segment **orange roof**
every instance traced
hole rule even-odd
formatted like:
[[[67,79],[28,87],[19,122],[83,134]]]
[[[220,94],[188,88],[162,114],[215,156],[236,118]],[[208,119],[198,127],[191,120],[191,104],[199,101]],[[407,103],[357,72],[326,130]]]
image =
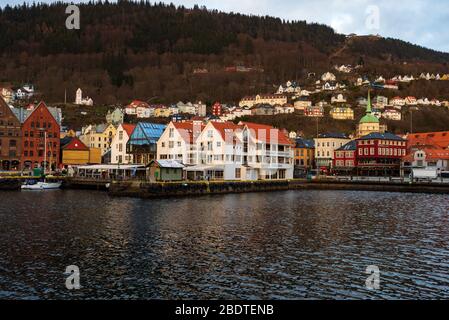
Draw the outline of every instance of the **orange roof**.
[[[131,137],[132,133],[134,130],[136,126],[135,124],[122,124],[123,129],[127,132],[128,137]]]
[[[409,147],[420,145],[434,145],[442,149],[447,149],[449,146],[449,131],[442,132],[435,132],[423,133],[409,134],[407,138]]]
[[[271,143],[270,142],[272,136],[277,136],[278,144],[288,145],[292,145],[293,144],[287,136],[280,130],[268,125],[259,124],[247,122],[240,122],[240,124],[244,125],[249,128],[247,129],[253,130],[256,134],[256,139],[267,143]]]
[[[231,132],[235,133],[236,131],[244,129],[243,128],[243,126],[237,125],[231,122],[211,122],[214,128],[218,131],[219,131],[224,141],[225,139],[226,141],[226,134],[227,132]],[[233,137],[235,137],[234,134]]]
[[[203,130],[205,126],[203,123],[199,124],[198,125],[198,121],[195,125],[193,121],[187,121],[183,122],[172,122],[175,128],[179,131],[181,136],[186,142],[193,143],[202,131]]]
[[[449,150],[441,149],[425,148],[423,148],[418,150],[423,151],[424,151],[426,155],[426,160],[449,160]],[[414,159],[414,155],[417,150],[416,150],[404,156],[401,160],[406,161],[412,162]]]
[[[127,107],[128,108],[147,107],[148,109],[149,105],[149,104],[143,101],[137,100],[132,101]]]

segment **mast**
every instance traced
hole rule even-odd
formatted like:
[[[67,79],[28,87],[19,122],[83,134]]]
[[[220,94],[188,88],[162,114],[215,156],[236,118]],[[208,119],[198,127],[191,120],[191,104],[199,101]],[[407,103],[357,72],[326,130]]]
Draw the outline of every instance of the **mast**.
[[[47,160],[47,144],[46,137],[47,139],[47,134],[48,133],[44,132],[44,175],[46,174]]]

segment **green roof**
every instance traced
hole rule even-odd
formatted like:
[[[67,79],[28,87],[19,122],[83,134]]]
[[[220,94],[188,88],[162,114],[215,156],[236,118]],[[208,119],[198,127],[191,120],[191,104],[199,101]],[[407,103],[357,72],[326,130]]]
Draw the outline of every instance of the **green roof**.
[[[367,102],[366,115],[363,117],[362,118],[359,123],[379,123],[379,119],[376,116],[372,115],[371,102],[370,95],[370,91],[368,91],[368,97]]]
[[[379,119],[375,116],[371,114],[367,114],[363,117],[362,118],[359,123],[379,123]]]

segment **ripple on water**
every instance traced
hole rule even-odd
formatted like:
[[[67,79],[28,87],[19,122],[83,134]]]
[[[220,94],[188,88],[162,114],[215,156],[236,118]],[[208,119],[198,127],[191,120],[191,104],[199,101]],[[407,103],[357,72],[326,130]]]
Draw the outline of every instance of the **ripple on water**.
[[[147,200],[109,197],[105,193],[85,191],[57,191],[43,193],[0,193],[0,250],[0,298],[13,299],[63,298],[180,299],[222,298],[227,299],[412,299],[449,299],[449,198],[445,195],[382,193],[339,191],[300,191],[212,196],[187,199]],[[65,267],[74,264],[80,267],[82,289],[76,292],[65,290]],[[371,291],[365,288],[367,265],[378,265],[381,272],[381,290]]]

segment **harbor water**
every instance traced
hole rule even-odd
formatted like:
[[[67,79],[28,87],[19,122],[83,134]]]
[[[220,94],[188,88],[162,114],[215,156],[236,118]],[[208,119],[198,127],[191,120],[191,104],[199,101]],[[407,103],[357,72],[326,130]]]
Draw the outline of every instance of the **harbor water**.
[[[449,195],[350,191],[309,190],[203,196],[192,198],[156,199],[115,198],[101,191],[57,190],[41,192],[0,192],[0,298],[9,299],[286,299],[449,299]],[[66,289],[66,266],[78,266],[80,273],[80,290]],[[379,289],[366,287],[368,265],[379,268]]]

